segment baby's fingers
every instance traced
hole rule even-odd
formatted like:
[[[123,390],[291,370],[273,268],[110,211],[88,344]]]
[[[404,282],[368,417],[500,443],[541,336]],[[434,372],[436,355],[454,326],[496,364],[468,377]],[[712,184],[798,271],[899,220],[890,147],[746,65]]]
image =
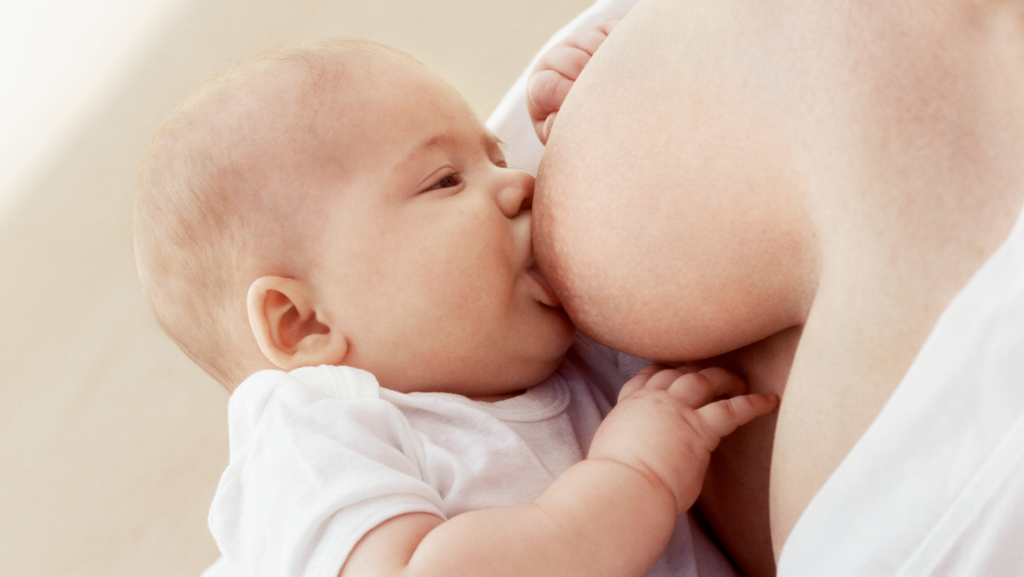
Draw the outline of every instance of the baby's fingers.
[[[714,402],[697,409],[697,413],[702,417],[709,431],[720,439],[732,433],[739,427],[748,423],[758,417],[773,411],[778,405],[778,397],[774,395],[746,394]]]
[[[643,388],[653,375],[662,370],[665,370],[663,366],[656,364],[652,364],[643,368],[633,377],[626,382],[620,390],[618,398],[620,401],[630,396]]]
[[[747,391],[747,383],[736,374],[717,367],[713,367],[699,370],[695,367],[680,367],[679,371],[685,372],[674,380],[668,388],[669,393],[678,398],[693,408],[704,406],[715,398],[725,396],[732,397],[740,395]]]

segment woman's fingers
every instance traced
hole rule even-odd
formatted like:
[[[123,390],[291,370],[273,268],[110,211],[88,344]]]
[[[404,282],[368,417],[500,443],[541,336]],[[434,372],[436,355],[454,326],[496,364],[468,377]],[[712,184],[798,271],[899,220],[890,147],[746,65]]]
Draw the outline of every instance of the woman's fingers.
[[[537,71],[530,77],[527,92],[527,107],[536,133],[541,142],[545,144],[556,114],[574,83],[555,70],[546,69]]]
[[[536,133],[542,142],[546,142],[557,113],[574,83],[593,55],[614,27],[616,22],[608,22],[576,31],[542,55],[528,81],[527,90],[527,108]]]

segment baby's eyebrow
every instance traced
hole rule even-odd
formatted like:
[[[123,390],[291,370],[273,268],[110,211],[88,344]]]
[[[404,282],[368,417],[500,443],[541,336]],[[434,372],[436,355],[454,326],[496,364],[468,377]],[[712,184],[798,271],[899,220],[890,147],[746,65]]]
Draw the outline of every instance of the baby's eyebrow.
[[[442,145],[448,145],[455,141],[455,136],[452,131],[446,131],[435,135],[424,141],[420,144],[414,147],[402,160],[398,165],[401,166],[409,163],[417,156],[427,149]]]
[[[411,150],[397,166],[401,166],[410,162],[425,150],[438,146],[453,145],[459,140],[458,135],[453,131],[448,130],[444,132],[437,134],[429,138]],[[481,140],[485,147],[490,148],[497,147],[500,149],[505,147],[505,143],[495,135],[489,131],[484,131]]]

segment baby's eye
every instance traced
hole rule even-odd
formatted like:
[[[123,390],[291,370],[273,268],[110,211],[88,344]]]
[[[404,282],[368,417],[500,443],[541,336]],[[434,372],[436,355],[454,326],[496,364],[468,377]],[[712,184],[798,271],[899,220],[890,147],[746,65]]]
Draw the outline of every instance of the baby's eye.
[[[454,172],[446,175],[428,189],[429,190],[436,190],[458,186],[462,181],[461,174]]]

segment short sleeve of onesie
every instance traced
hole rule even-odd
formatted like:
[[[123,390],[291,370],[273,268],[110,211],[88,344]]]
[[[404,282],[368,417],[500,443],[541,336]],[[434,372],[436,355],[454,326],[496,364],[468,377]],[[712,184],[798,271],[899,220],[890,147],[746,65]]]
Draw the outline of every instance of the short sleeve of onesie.
[[[364,534],[387,519],[406,513],[425,512],[443,516],[443,503],[435,490],[422,480],[422,441],[398,409],[380,398],[378,385],[371,373],[347,367],[310,367],[291,372],[266,371],[253,375],[234,392],[229,405],[230,463],[222,477],[210,513],[210,527],[222,552],[232,565],[248,575],[315,575],[336,576],[350,551]]]

